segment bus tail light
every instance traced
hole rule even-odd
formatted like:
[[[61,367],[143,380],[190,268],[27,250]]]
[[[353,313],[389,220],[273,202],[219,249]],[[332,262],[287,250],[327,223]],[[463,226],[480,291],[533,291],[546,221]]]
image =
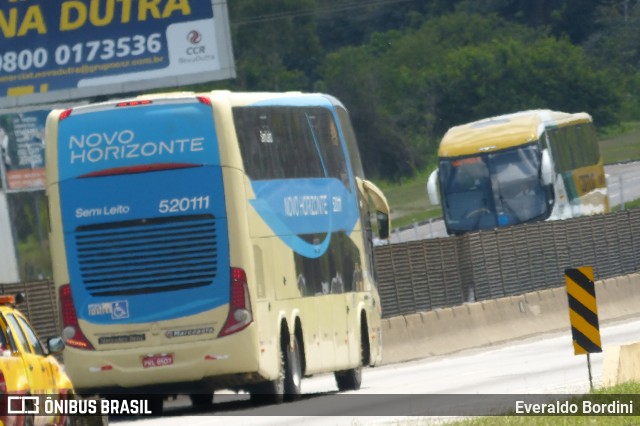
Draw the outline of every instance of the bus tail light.
[[[63,331],[62,333],[67,345],[80,349],[93,350],[95,349],[83,333],[79,325],[76,311],[74,305],[70,285],[65,283],[60,289],[60,301],[62,313],[63,327]]]
[[[226,321],[218,337],[223,337],[241,330],[247,327],[253,321],[253,317],[251,307],[247,280],[245,270],[238,268],[231,268],[231,287],[230,310]]]

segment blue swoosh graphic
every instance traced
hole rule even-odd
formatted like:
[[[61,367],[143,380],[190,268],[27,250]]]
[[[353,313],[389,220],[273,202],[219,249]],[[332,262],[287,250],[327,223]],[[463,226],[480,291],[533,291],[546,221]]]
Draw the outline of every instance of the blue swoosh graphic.
[[[333,232],[341,231],[350,234],[356,224],[358,217],[357,205],[354,197],[340,180],[333,178],[306,178],[308,179],[251,181],[256,198],[250,203],[275,234],[279,236],[293,251],[307,258],[318,258],[326,252],[330,244]],[[300,235],[316,234],[327,233],[320,243],[310,243],[301,238]]]

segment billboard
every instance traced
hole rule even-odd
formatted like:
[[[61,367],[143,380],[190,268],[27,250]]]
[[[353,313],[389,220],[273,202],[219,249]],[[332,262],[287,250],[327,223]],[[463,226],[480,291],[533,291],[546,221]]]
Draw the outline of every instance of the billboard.
[[[44,189],[45,179],[45,168],[44,135],[46,119],[50,110],[39,110],[27,112],[0,115],[0,172],[1,172],[5,191],[20,191]]]
[[[8,108],[103,95],[108,95],[233,78],[235,74],[226,2],[217,0],[30,0],[14,1],[0,0],[0,108]]]

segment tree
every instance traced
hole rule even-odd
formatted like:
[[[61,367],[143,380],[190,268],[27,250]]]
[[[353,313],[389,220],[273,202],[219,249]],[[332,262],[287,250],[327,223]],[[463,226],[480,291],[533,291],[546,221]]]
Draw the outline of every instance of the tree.
[[[596,8],[607,0],[489,0],[480,2],[471,0],[465,0],[458,5],[458,10],[484,15],[489,14],[496,14],[509,21],[547,32],[557,37],[568,37],[573,43],[580,44],[597,28],[596,16],[595,12]]]
[[[311,89],[318,65],[324,60],[324,52],[319,42],[315,12],[316,4],[314,0],[275,0],[267,2],[256,0],[236,0],[229,3],[229,9],[238,79],[233,84],[234,88],[244,90],[271,90],[278,91]]]
[[[549,108],[571,112],[584,111],[590,112],[598,124],[608,124],[615,120],[620,101],[616,85],[606,72],[593,69],[582,49],[566,39],[557,39],[520,25],[513,24],[495,16],[469,15],[461,12],[427,20],[421,28],[373,35],[369,44],[359,48],[345,48],[328,57],[324,75],[327,90],[343,99],[352,112],[356,133],[367,135],[361,147],[367,153],[368,159],[381,175],[388,178],[411,173],[425,164],[436,154],[438,140],[450,126],[486,117],[528,109]],[[396,162],[395,168],[386,164],[390,159]]]
[[[622,117],[635,120],[640,111],[640,53],[640,3],[633,0],[611,0],[597,9],[597,19],[599,30],[591,34],[584,44],[585,50],[594,64],[599,67],[609,69],[608,78],[616,81],[624,94],[622,110]]]
[[[401,129],[395,125],[394,118],[384,108],[385,103],[381,97],[379,74],[373,69],[368,49],[349,47],[328,56],[328,65],[323,72],[328,91],[338,97],[345,105],[349,111],[357,137],[363,163],[367,174],[377,177],[395,178],[404,175],[411,175],[416,169],[415,154],[411,145],[402,135]]]

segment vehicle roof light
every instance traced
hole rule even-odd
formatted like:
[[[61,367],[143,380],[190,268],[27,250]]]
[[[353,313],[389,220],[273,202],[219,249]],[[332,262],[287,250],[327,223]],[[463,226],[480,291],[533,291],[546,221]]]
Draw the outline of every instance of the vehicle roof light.
[[[116,107],[128,107],[144,105],[148,105],[154,103],[150,100],[136,100],[132,101],[128,101],[120,102],[116,104]]]
[[[62,112],[59,117],[59,121],[61,121],[69,117],[73,111],[73,109],[71,108],[69,109],[67,109]]]
[[[4,305],[8,304],[15,305],[15,297],[11,295],[0,295],[0,305]]]
[[[212,105],[212,103],[210,98],[206,96],[196,96],[197,100],[203,104],[210,106]]]

